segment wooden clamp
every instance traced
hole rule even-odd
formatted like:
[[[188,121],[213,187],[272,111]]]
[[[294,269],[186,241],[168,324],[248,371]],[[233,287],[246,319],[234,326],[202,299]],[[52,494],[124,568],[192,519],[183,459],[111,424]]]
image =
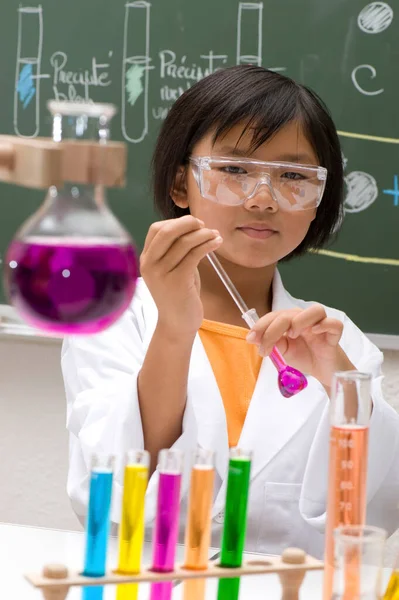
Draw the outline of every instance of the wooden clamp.
[[[46,189],[53,185],[59,186],[66,182],[73,182],[79,184],[100,184],[106,187],[123,187],[125,183],[125,178],[127,158],[127,147],[125,143],[119,142],[108,142],[104,144],[85,140],[66,140],[58,143],[49,138],[21,138],[16,136],[0,135],[0,181],[32,188]]]
[[[297,600],[300,586],[307,571],[323,569],[323,562],[308,555],[303,551],[295,548],[288,548],[281,556],[252,559],[244,562],[240,568],[223,568],[212,562],[208,563],[208,568],[204,570],[189,570],[180,565],[173,572],[159,573],[147,568],[136,574],[121,574],[114,571],[108,572],[104,577],[87,577],[75,572],[70,572],[64,565],[45,565],[42,574],[32,573],[26,574],[25,578],[36,588],[42,589],[45,600],[65,600],[71,586],[101,586],[109,584],[115,585],[133,583],[156,583],[164,581],[198,579],[209,578],[234,578],[251,575],[258,575],[272,573],[278,573],[283,587],[283,600]]]

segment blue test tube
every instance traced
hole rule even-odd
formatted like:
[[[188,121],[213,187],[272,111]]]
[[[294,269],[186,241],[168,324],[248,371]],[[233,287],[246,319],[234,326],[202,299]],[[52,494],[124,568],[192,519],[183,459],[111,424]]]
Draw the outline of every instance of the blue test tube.
[[[89,503],[86,527],[86,548],[83,575],[91,577],[102,577],[105,573],[107,548],[110,526],[110,513],[112,489],[114,461],[114,457],[110,455],[104,455],[94,454],[92,460],[90,479]]]
[[[104,586],[87,586],[82,589],[82,594],[81,596],[82,600],[103,600],[104,594]]]

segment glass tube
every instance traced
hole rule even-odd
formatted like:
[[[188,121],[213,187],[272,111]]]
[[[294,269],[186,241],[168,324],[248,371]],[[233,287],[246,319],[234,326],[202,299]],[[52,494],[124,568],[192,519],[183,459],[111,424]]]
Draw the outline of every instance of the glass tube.
[[[165,449],[160,451],[158,463],[159,478],[156,516],[153,540],[153,553],[152,570],[159,572],[169,572],[174,570],[175,558],[179,527],[180,493],[183,465],[183,453],[175,449]],[[151,585],[151,600],[166,600],[171,597],[173,582],[163,582]]]
[[[215,473],[214,468],[214,454],[212,451],[199,448],[195,453],[194,464],[191,473],[190,492],[188,506],[188,514],[185,541],[185,568],[192,569],[206,569],[208,565],[208,558],[211,530],[211,514],[213,498],[214,480]]]
[[[237,567],[241,566],[246,532],[247,508],[248,502],[249,486],[251,463],[251,453],[238,448],[231,448],[230,453],[224,523],[222,542],[221,559],[221,566],[226,567]]]
[[[399,600],[399,556],[398,556],[393,570],[384,596],[383,595],[383,600]]]
[[[378,600],[380,597],[384,547],[386,538],[386,531],[377,527],[367,526],[349,526],[338,527],[334,532],[335,550],[335,564],[332,600]]]
[[[205,600],[206,596],[206,583],[207,581],[205,577],[200,579],[191,579],[185,581],[184,584],[183,596],[183,600]]]
[[[127,453],[125,469],[121,519],[119,534],[119,556],[117,569],[119,573],[139,573],[141,568],[141,562],[145,525],[144,515],[145,511],[145,497],[148,481],[150,458],[149,452],[143,450],[131,450]],[[117,600],[135,600],[138,596],[138,584],[133,584],[117,585]]]
[[[330,411],[331,426],[330,435],[330,450],[328,480],[328,491],[325,551],[324,588],[323,600],[331,600],[332,591],[334,566],[334,541],[333,532],[335,528],[345,525],[361,525],[365,524],[366,506],[366,491],[369,424],[372,404],[370,391],[371,383],[371,374],[354,371],[336,373],[333,378]]]
[[[110,513],[112,489],[114,461],[114,457],[110,455],[103,455],[95,454],[92,458],[92,464],[90,476],[90,483],[88,513],[86,527],[86,545],[85,560],[83,573],[85,576],[98,577],[105,575],[107,549],[110,525]]]
[[[231,448],[230,453],[225,510],[225,516],[222,540],[221,558],[220,565],[224,567],[241,567],[245,540],[250,476],[252,453],[238,448]],[[221,579],[218,586],[218,600],[235,600],[239,594],[239,578]]]
[[[185,558],[184,562],[185,568],[197,570],[206,569],[208,565],[208,561],[211,531],[211,513],[212,509],[215,473],[214,466],[214,451],[198,448],[195,453],[191,476],[185,543]],[[184,581],[183,600],[201,600],[205,598],[206,584],[206,579],[196,579]]]
[[[141,558],[144,535],[144,515],[145,495],[147,486],[150,460],[150,456],[148,452],[144,450],[132,450],[127,453],[127,457],[125,469],[121,521],[119,535],[119,551],[118,572],[123,573],[139,573],[141,566]]]

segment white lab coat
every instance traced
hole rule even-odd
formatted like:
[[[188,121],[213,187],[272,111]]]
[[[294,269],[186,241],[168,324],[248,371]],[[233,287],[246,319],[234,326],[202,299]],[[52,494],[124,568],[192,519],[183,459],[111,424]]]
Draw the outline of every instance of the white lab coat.
[[[253,452],[246,549],[265,553],[280,553],[286,546],[299,546],[317,557],[323,554],[329,443],[329,399],[322,385],[310,376],[307,389],[290,399],[284,399],[278,390],[276,371],[267,357],[263,362],[238,445]],[[119,458],[130,448],[143,448],[143,434],[137,392],[137,378],[157,322],[156,306],[143,280],[139,280],[137,290],[131,306],[119,321],[105,332],[91,337],[72,337],[65,340],[62,352],[62,365],[67,397],[67,426],[70,433],[70,460],[67,489],[75,512],[83,519],[87,506],[90,457],[93,452],[115,453]],[[344,325],[341,346],[357,369],[373,373],[373,411],[370,426],[367,523],[382,526],[391,534],[399,525],[399,415],[384,401],[381,391],[381,366],[383,355],[342,312],[326,307],[327,314],[342,321]],[[210,364],[198,334],[193,347],[189,372],[187,397],[182,434],[173,446],[189,453],[198,446],[216,450],[216,482],[213,512],[213,545],[220,545],[226,487],[226,471],[229,451],[225,414],[222,399]],[[277,271],[273,283],[273,310],[308,307],[310,303],[295,299],[288,294]],[[119,523],[123,478],[122,461],[119,459],[114,477],[112,523]],[[149,529],[154,519],[158,476],[156,471],[149,482],[146,501],[146,519]],[[189,478],[188,468],[182,482],[181,533],[183,537]]]

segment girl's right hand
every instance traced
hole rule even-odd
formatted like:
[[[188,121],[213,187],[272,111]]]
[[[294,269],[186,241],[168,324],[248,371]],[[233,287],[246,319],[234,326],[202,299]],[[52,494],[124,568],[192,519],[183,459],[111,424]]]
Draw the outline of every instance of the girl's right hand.
[[[183,335],[195,335],[201,325],[203,318],[203,308],[200,296],[200,281],[198,269],[198,264],[209,252],[217,249],[223,243],[218,231],[207,229],[203,222],[190,215],[184,217],[153,223],[150,227],[140,259],[141,274],[150,291],[158,309],[158,326],[173,337],[179,337]]]

